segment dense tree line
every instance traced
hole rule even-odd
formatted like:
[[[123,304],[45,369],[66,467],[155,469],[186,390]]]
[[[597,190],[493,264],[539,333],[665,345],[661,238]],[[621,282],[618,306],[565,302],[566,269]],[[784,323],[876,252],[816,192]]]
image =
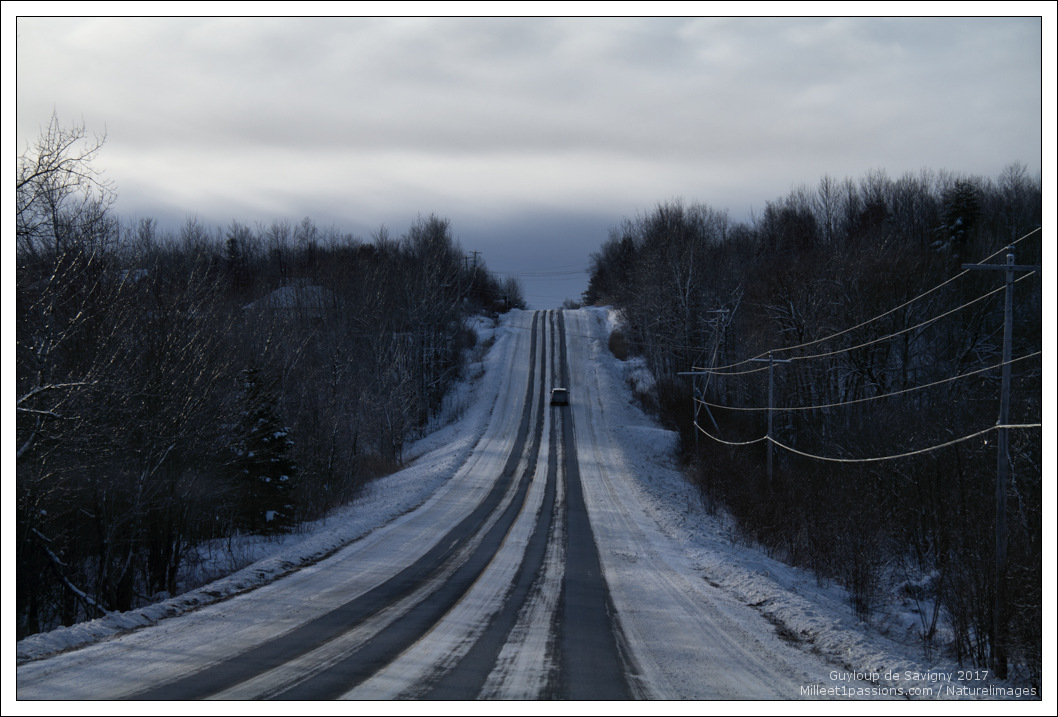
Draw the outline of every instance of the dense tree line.
[[[151,218],[124,222],[113,212],[114,192],[93,164],[102,142],[53,121],[36,145],[19,157],[17,187],[17,603],[19,636],[121,610],[180,590],[180,569],[196,545],[240,534],[285,532],[352,499],[367,480],[401,464],[404,442],[427,424],[460,371],[465,350],[475,344],[468,317],[523,304],[518,283],[497,281],[481,261],[470,261],[454,240],[447,219],[422,216],[399,238],[382,228],[367,243],[306,220],[253,227],[237,222],[212,230],[191,219],[179,230],[163,232]]]
[[[766,206],[751,222],[731,222],[725,212],[701,204],[665,203],[616,227],[593,258],[586,303],[613,303],[625,320],[613,348],[641,355],[655,376],[657,389],[643,398],[682,434],[685,455],[710,507],[728,510],[747,534],[781,558],[814,569],[820,580],[847,585],[861,617],[879,608],[884,585],[898,585],[921,617],[920,635],[929,650],[945,635],[955,657],[1005,673],[1007,660],[1039,678],[1041,647],[1041,429],[1011,430],[1006,574],[996,577],[996,440],[1004,319],[1004,272],[962,269],[966,263],[1006,263],[1004,247],[1012,245],[1018,264],[1041,265],[1041,182],[1015,163],[994,179],[927,171],[892,179],[879,170],[857,180],[823,177],[815,188],[801,187]],[[1041,423],[1042,288],[1039,273],[1020,272],[1015,287],[1010,423]],[[767,441],[769,405],[773,407],[771,441]],[[769,482],[768,446],[775,462]]]

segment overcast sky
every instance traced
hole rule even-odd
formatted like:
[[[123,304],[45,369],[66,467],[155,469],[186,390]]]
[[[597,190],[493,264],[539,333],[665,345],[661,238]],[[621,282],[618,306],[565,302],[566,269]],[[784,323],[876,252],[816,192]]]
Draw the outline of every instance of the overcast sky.
[[[400,235],[419,214],[447,217],[463,249],[480,251],[490,270],[519,275],[533,308],[549,308],[584,291],[589,258],[619,221],[672,199],[707,203],[740,220],[803,183],[813,187],[824,174],[857,179],[877,168],[894,177],[924,168],[995,177],[1011,162],[1019,161],[1036,175],[1046,146],[1049,170],[1054,162],[1054,4],[1003,3],[1004,12],[1049,13],[1040,18],[458,18],[19,18],[17,22],[17,140],[20,153],[55,113],[64,125],[83,121],[90,132],[107,135],[97,164],[117,186],[119,214],[176,224],[193,215],[212,226],[309,218],[366,239],[381,225]],[[12,13],[54,12],[54,6],[5,2],[5,43],[10,49]],[[715,10],[718,4],[687,4],[685,8]]]

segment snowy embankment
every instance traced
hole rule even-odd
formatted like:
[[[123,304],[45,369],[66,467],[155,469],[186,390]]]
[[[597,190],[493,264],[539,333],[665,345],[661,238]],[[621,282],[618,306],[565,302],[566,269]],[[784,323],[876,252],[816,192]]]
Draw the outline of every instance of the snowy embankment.
[[[651,378],[640,361],[620,361],[605,349],[594,355],[603,389],[614,394],[607,404],[607,419],[630,475],[635,476],[637,484],[630,487],[640,505],[674,543],[698,577],[760,612],[774,627],[780,638],[827,660],[833,667],[830,677],[838,685],[877,687],[885,694],[916,698],[968,699],[1040,696],[1027,691],[1030,687],[992,679],[986,670],[977,670],[949,659],[943,647],[935,645],[930,657],[921,638],[921,621],[916,602],[902,593],[899,585],[892,585],[868,623],[857,618],[849,591],[833,583],[823,584],[812,572],[771,559],[761,548],[749,544],[720,509],[713,515],[706,513],[699,490],[687,481],[676,463],[677,434],[659,427],[636,406],[631,392],[650,390]],[[619,326],[620,317],[608,308],[585,309],[609,333]]]
[[[503,360],[502,347],[486,352],[508,329],[504,326],[494,327],[492,321],[481,318],[471,327],[477,332],[479,350],[475,351],[467,370],[468,380],[458,385],[446,399],[441,412],[425,436],[405,449],[407,468],[370,483],[355,502],[330,514],[326,519],[302,525],[297,533],[276,538],[249,536],[233,541],[234,545],[213,551],[215,563],[198,568],[217,575],[235,559],[246,566],[200,587],[150,605],[27,637],[16,644],[17,661],[21,663],[79,647],[121,633],[146,627],[166,618],[184,614],[267,584],[289,573],[319,561],[425,502],[464,461],[486,428],[501,370],[489,370]],[[207,564],[211,559],[203,554],[199,559]]]
[[[833,668],[828,689],[872,687],[895,691],[882,693],[924,697],[977,697],[998,695],[957,691],[961,688],[987,689],[1005,685],[989,679],[959,681],[960,667],[937,651],[929,661],[915,632],[919,623],[911,605],[896,595],[879,609],[870,625],[857,620],[846,591],[835,585],[820,585],[814,575],[772,559],[740,538],[730,520],[705,513],[698,490],[686,481],[675,462],[676,435],[659,427],[635,406],[629,381],[642,382],[640,368],[634,361],[620,362],[606,348],[605,336],[615,319],[607,309],[584,309],[583,323],[593,323],[596,347],[579,371],[592,373],[599,413],[581,428],[599,433],[607,450],[606,462],[613,465],[611,487],[620,504],[632,505],[668,539],[654,545],[668,563],[681,569],[685,582],[707,583],[731,600],[760,612],[783,640],[826,660]],[[200,588],[148,607],[31,637],[18,643],[18,661],[30,660],[144,626],[253,589],[321,559],[427,501],[462,464],[489,424],[491,411],[514,342],[501,340],[511,330],[506,322],[494,330],[488,323],[477,326],[481,347],[495,338],[496,344],[468,373],[472,379],[455,392],[437,429],[407,449],[408,468],[374,482],[356,503],[280,542],[260,544],[272,553],[256,555],[254,564]],[[612,568],[624,574],[623,563],[634,563],[639,555],[604,555]],[[629,572],[622,594],[634,595],[635,575]],[[788,698],[842,696],[838,694],[789,694]],[[614,532],[609,545],[618,545],[621,537]],[[657,662],[666,668],[664,655]]]

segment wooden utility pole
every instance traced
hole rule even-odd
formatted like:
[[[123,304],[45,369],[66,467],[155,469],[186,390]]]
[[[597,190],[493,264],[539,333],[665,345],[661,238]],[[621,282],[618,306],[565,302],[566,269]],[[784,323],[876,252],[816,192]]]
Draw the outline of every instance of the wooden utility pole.
[[[711,370],[699,371],[679,372],[678,375],[692,377],[692,389],[693,421],[695,440],[695,461],[697,462],[699,454],[698,422],[699,410],[699,405],[704,405],[714,427],[719,434],[719,427],[704,401],[708,392],[709,380],[715,373]],[[719,323],[723,319],[718,316],[713,320],[718,322],[714,327],[714,347],[713,354],[710,360],[710,368],[715,366],[717,354],[720,344]],[[705,386],[701,391],[697,390],[696,376],[706,376]],[[729,313],[727,309],[719,309],[717,310],[709,310],[705,313],[720,315],[725,315]]]
[[[750,361],[759,362],[767,362],[769,365],[768,369],[769,377],[767,427],[767,483],[769,491],[773,486],[773,423],[774,401],[774,363],[791,363],[791,360],[774,360],[770,350],[767,359],[750,359]]]
[[[692,424],[694,428],[695,444],[695,461],[698,461],[699,451],[699,428],[698,421],[700,400],[704,400],[704,396],[698,391],[696,377],[699,376],[707,376],[711,373],[708,371],[693,371],[689,372],[679,372],[678,375],[683,376],[692,376]]]
[[[1004,311],[1004,328],[1000,410],[998,422],[998,443],[996,495],[995,542],[995,599],[992,619],[993,635],[993,668],[1000,679],[1005,679],[1007,675],[1007,659],[1005,637],[1003,630],[1005,611],[1005,595],[1007,544],[1006,500],[1009,466],[1008,432],[1010,392],[1010,367],[1012,352],[1014,274],[1019,271],[1024,272],[1041,271],[1041,266],[1016,265],[1013,248],[1007,246],[1006,264],[963,264],[963,270],[1000,270],[1006,272]]]

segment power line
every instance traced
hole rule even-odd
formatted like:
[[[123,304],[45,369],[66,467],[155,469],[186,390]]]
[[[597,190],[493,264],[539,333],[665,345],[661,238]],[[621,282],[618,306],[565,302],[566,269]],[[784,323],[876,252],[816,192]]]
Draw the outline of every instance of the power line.
[[[969,273],[969,269],[963,271],[900,305],[860,323],[824,337],[792,346],[770,348],[773,353],[790,351],[815,345],[841,336],[861,328],[892,314],[926,297]],[[851,347],[846,347],[823,353],[791,357],[794,361],[831,356],[883,342],[909,332],[917,330],[1003,291],[1000,287],[949,311],[910,327]],[[691,366],[694,371],[707,371],[724,376],[736,376],[757,373],[768,369],[764,367],[732,371],[726,370],[739,367],[758,359],[766,358],[768,351],[735,363],[710,368]],[[664,342],[653,342],[653,346],[660,348],[700,352],[706,350],[699,345]],[[1037,228],[1017,239],[1012,244],[1026,240],[1041,229]],[[1005,250],[1001,248],[978,263],[983,264]],[[643,344],[627,334],[626,339],[629,343]],[[1029,278],[1033,274],[1028,274],[1017,279],[1019,281]]]
[[[889,340],[924,327],[969,307],[992,296],[1005,291],[1005,287],[999,287],[987,293],[963,304],[913,326],[850,347],[846,347],[823,353],[792,357],[788,360],[795,361],[822,358],[836,355],[863,348]],[[705,371],[722,376],[730,376],[756,372],[763,369],[754,369],[738,372],[730,372],[724,371],[724,367],[709,369],[693,367],[697,370]],[[764,360],[758,357],[745,360],[730,366],[738,366],[753,361]],[[1036,272],[1031,272],[1016,279],[1015,283],[1019,282],[1032,276]],[[771,349],[770,352],[787,351],[797,347]],[[818,342],[809,342],[800,346],[807,346]],[[840,333],[846,333],[853,329],[849,329]]]
[[[695,426],[703,435],[720,444],[737,447],[750,445],[766,441],[789,452],[808,458],[825,462],[844,463],[865,463],[889,461],[910,457],[927,453],[971,440],[1000,429],[1033,429],[1042,427],[1042,423],[1014,424],[998,424],[962,437],[929,447],[892,455],[864,458],[840,458],[817,455],[798,450],[784,444],[766,435],[753,440],[736,442],[724,440],[710,434],[695,422]]]
[[[773,410],[786,412],[807,411],[835,408],[877,400],[922,390],[1001,368],[1006,364],[1002,362],[995,365],[986,367],[943,379],[930,383],[868,397],[835,403],[792,407],[774,407]],[[732,411],[758,412],[770,410],[767,407],[735,407],[712,403],[701,399],[694,399],[700,403],[713,408],[720,408]],[[1011,360],[1011,364],[1039,356],[1043,353],[1039,351]]]
[[[969,273],[969,269],[965,269],[954,276],[893,308],[855,325],[824,337],[792,346],[769,349],[774,352],[786,352],[808,347],[836,338],[861,328],[890,315],[926,297]],[[1041,226],[1031,231],[978,262],[981,265],[1000,254],[1008,248],[1030,237],[1041,230]],[[740,366],[753,359],[746,359],[739,362],[710,369],[717,372]],[[768,352],[764,352],[752,358],[764,358]],[[824,354],[818,356],[830,355],[849,349],[842,349],[835,352]]]
[[[773,394],[773,351],[767,351],[767,358],[752,358],[731,366],[738,366],[750,361],[767,362],[769,374],[768,408],[730,408],[692,396],[692,401],[697,405],[735,410],[766,410],[768,414],[768,430],[764,438],[740,442],[724,441],[702,429],[698,423],[696,408],[694,424],[697,431],[722,444],[732,446],[750,445],[762,440],[768,443],[768,486],[772,483],[772,446],[777,446],[792,453],[816,460],[840,463],[864,463],[889,461],[924,454],[976,438],[995,430],[999,431],[999,465],[997,481],[997,499],[996,542],[997,576],[1001,576],[1005,558],[1005,486],[1008,431],[1012,429],[1041,428],[1042,424],[1009,424],[1007,414],[1009,401],[1010,367],[1015,360],[1010,357],[1013,316],[1012,299],[1014,285],[1018,281],[1040,271],[1042,267],[1015,265],[1012,245],[1007,247],[1006,265],[966,264],[960,276],[974,269],[1006,271],[1005,285],[910,328],[852,347],[816,355],[796,357],[781,362],[790,363],[795,360],[824,357],[846,352],[884,341],[933,323],[1001,291],[1005,292],[1005,309],[1003,351],[1003,362],[997,367],[1002,369],[1002,391],[1000,416],[996,426],[926,448],[891,455],[867,458],[837,458],[812,454],[799,450],[775,440],[772,429],[772,416],[775,409]],[[815,406],[795,407],[780,410],[813,410],[844,406],[906,393],[942,384],[998,368],[993,366],[936,381],[929,384],[862,399]],[[730,375],[726,372],[714,370],[691,371],[686,375]],[[1017,360],[1038,356],[1043,353],[1038,351]],[[1015,281],[1014,271],[1026,273]],[[817,342],[802,343],[801,346],[811,345]],[[957,276],[938,286],[944,286]],[[895,309],[878,317],[892,313]]]
[[[835,458],[810,454],[785,445],[773,439],[769,439],[778,447],[801,456],[821,461],[841,463],[861,463],[880,462],[901,459],[931,452],[976,438],[996,430],[1041,428],[1043,424],[1015,424],[1009,425],[997,424],[981,431],[930,447],[893,455],[867,458]]]
[[[828,357],[860,349],[883,342],[926,326],[1003,291],[1003,286],[948,311],[918,324],[884,336],[873,339],[851,347],[845,347],[828,352],[817,354],[791,357],[790,361],[796,361]],[[753,373],[763,369],[754,369],[738,372],[732,372],[722,371],[724,367],[709,369],[695,367],[695,370],[701,370],[720,376],[739,375],[747,373]],[[751,358],[732,365],[737,366],[750,362],[764,360],[760,358]],[[771,349],[771,353],[788,350],[789,349]]]
[[[695,421],[694,424],[698,431],[715,442],[730,446],[747,446],[769,440],[767,435],[758,438],[747,441],[737,442],[726,441],[710,434]]]

